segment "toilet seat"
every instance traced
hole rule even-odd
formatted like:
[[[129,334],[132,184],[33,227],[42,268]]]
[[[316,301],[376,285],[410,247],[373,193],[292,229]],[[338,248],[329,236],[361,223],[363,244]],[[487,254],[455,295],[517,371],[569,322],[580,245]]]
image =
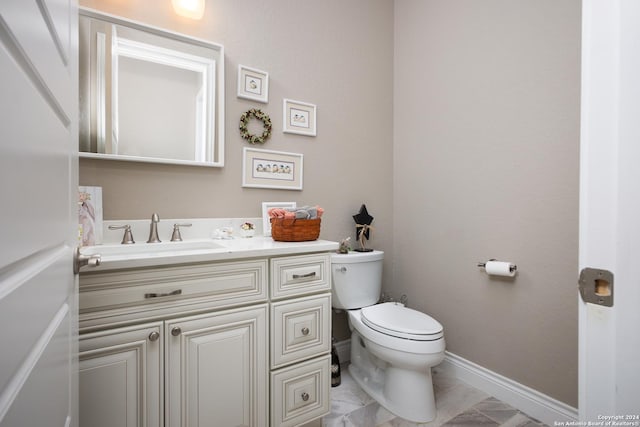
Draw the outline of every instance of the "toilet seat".
[[[401,304],[391,302],[361,308],[361,320],[368,327],[384,334],[400,338],[418,341],[431,341],[439,339],[443,337],[443,326],[436,320],[424,313],[408,308]]]

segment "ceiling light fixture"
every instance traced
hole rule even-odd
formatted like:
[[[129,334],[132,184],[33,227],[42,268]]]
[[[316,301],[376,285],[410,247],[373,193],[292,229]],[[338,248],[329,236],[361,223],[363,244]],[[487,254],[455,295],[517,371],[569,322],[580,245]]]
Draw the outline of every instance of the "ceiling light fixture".
[[[179,15],[193,19],[199,20],[203,17],[205,5],[205,0],[172,0],[172,2],[175,12]]]

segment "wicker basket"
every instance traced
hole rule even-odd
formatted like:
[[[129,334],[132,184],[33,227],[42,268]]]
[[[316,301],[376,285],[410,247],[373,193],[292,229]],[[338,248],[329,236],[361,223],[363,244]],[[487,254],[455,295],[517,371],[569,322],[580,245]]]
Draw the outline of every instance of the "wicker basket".
[[[278,241],[296,242],[317,240],[319,236],[321,219],[298,219],[270,218],[272,239]]]

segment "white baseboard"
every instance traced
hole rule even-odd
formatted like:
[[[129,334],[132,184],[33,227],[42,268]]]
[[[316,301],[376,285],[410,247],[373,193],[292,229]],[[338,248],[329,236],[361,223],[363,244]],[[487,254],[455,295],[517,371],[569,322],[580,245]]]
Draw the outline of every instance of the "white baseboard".
[[[577,409],[526,386],[449,352],[446,352],[445,360],[441,363],[440,368],[460,380],[516,408],[530,416],[552,427],[556,421],[575,421],[579,418]],[[350,338],[339,342],[335,343],[337,353],[341,364],[350,361]]]
[[[462,381],[478,389],[487,393],[548,425],[553,426],[555,421],[575,421],[579,418],[577,409],[526,386],[476,364],[452,353],[446,352],[445,358],[440,367]]]

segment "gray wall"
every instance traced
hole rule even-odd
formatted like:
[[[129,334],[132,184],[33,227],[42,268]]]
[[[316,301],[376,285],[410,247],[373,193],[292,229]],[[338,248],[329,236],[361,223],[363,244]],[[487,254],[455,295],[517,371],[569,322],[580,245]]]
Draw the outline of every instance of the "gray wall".
[[[445,325],[448,350],[576,407],[577,403],[577,234],[580,0],[484,0],[396,0],[325,0],[321,2],[216,0],[208,2],[205,18],[199,22],[176,17],[168,1],[80,0],[82,5],[221,43],[226,47],[227,134],[226,165],[223,170],[90,160],[80,161],[80,184],[103,186],[105,219],[147,218],[154,211],[165,217],[260,217],[260,201],[290,201],[319,204],[326,208],[321,238],[338,240],[354,232],[352,216],[363,202],[375,218],[371,246],[386,251],[384,289],[396,297],[406,292],[410,306],[428,312]],[[273,137],[263,148],[305,154],[304,188],[303,192],[241,188],[241,152],[246,145],[236,131],[240,114],[253,106],[264,109],[274,121]],[[314,138],[281,134],[282,97],[318,104],[318,136]],[[270,101],[267,105],[241,100],[235,97],[238,63],[270,72]],[[520,272],[515,281],[491,280],[474,264],[493,257],[517,262]],[[333,317],[337,340],[348,336],[343,314]]]
[[[226,158],[224,168],[201,168],[80,159],[80,184],[103,186],[104,219],[146,219],[155,211],[163,218],[234,217],[260,217],[262,201],[295,201],[299,204],[318,204],[325,208],[320,238],[338,240],[350,235],[355,239],[355,224],[352,217],[364,202],[375,219],[371,246],[391,251],[392,227],[392,191],[393,3],[388,0],[324,0],[320,2],[285,0],[272,1],[260,0],[245,1],[229,0],[207,1],[204,19],[196,21],[176,16],[169,1],[145,0],[80,0],[83,6],[224,44],[226,59]],[[304,190],[295,191],[242,188],[242,148],[250,145],[241,138],[238,129],[240,115],[251,108],[259,108],[270,115],[273,125],[272,138],[259,148],[304,154]],[[282,101],[283,97],[317,104],[317,137],[282,134]],[[265,70],[270,73],[269,104],[264,104],[236,98],[237,64]],[[345,322],[340,329],[337,339],[349,337]]]
[[[580,1],[445,0],[400,0],[395,2],[394,135],[394,218],[393,283],[385,286],[390,292],[408,294],[410,306],[426,311],[443,323],[449,351],[567,403],[577,407],[577,281],[580,51]],[[516,262],[520,271],[514,280],[490,279],[475,263],[492,258]]]

